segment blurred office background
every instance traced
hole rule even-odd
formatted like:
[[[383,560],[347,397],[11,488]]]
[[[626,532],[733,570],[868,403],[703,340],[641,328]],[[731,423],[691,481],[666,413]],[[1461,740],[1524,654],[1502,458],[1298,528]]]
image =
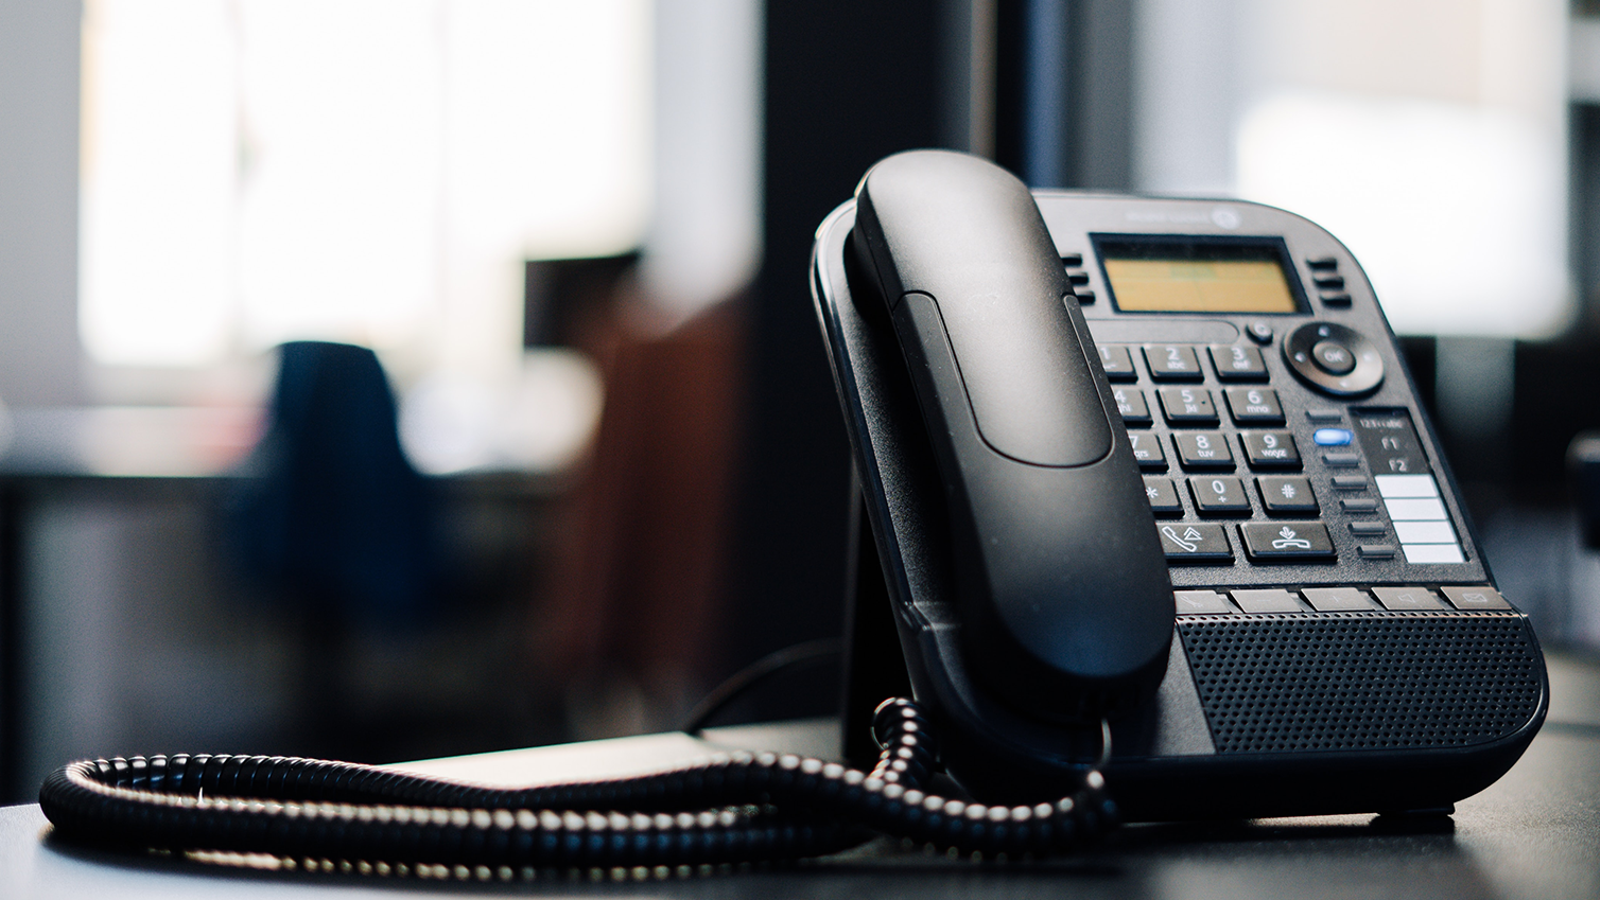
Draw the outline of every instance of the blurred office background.
[[[850,462],[805,282],[812,230],[874,160],[902,148],[944,146],[990,155],[1035,185],[1244,197],[1299,211],[1338,234],[1367,268],[1442,434],[1500,581],[1551,644],[1600,649],[1600,557],[1582,546],[1562,460],[1572,436],[1600,420],[1600,5],[1551,0],[591,0],[0,0],[0,695],[0,802],[26,799],[45,770],[72,756],[191,750],[327,753],[380,762],[670,728],[709,687],[766,652],[841,632]],[[411,604],[389,616],[339,597],[309,605],[240,557],[238,515],[286,432],[275,347],[288,340],[353,344],[374,349],[397,399],[391,429],[429,500],[417,507],[431,562]],[[838,692],[825,665],[733,712],[748,715],[831,713]]]

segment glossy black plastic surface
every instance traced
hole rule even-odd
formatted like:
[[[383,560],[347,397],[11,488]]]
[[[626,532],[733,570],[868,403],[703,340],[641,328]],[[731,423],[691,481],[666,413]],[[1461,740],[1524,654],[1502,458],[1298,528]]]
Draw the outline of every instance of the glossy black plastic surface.
[[[1119,446],[1132,432],[1168,447],[1163,477],[1176,483],[1179,506],[1162,525],[1189,520],[1218,530],[1232,552],[1167,570],[1177,590],[1216,592],[1222,604],[1212,615],[1180,615],[1164,678],[1153,696],[1133,714],[1111,720],[1114,747],[1107,774],[1126,813],[1135,819],[1286,815],[1441,808],[1484,788],[1515,762],[1543,722],[1549,694],[1538,644],[1525,616],[1514,609],[1397,611],[1379,606],[1324,613],[1308,601],[1329,588],[1375,597],[1399,585],[1442,594],[1450,587],[1494,584],[1438,443],[1364,273],[1338,240],[1308,221],[1280,210],[1236,201],[1175,200],[1042,190],[1034,195],[1059,259],[1082,265],[1097,301],[1069,311],[1078,333],[1104,348],[1127,350],[1135,371],[1120,373],[1117,389],[1144,393],[1155,419],[1112,429]],[[1100,754],[1098,732],[1005,701],[981,666],[960,601],[954,503],[877,271],[854,251],[856,203],[845,203],[819,228],[811,283],[861,482],[865,529],[877,552],[860,554],[877,571],[860,573],[856,624],[872,608],[886,608],[899,642],[856,642],[851,664],[871,659],[879,673],[902,659],[917,696],[946,737],[941,759],[955,779],[984,802],[1025,802],[1037,791],[1070,784],[1075,770]],[[1094,235],[1137,232],[1182,239],[1272,242],[1285,248],[1286,273],[1296,287],[1311,284],[1312,262],[1333,259],[1350,297],[1330,300],[1308,290],[1301,309],[1276,315],[1121,312],[1094,251]],[[1253,469],[1238,444],[1263,427],[1293,436],[1303,461],[1288,474],[1317,497],[1320,511],[1293,515],[1326,523],[1334,553],[1314,558],[1251,559],[1238,526],[1280,519],[1253,493],[1251,514],[1208,519],[1183,482],[1200,474],[1183,467],[1171,442],[1200,433],[1221,434],[1235,449],[1234,469],[1223,473],[1247,483],[1284,468]],[[1438,487],[1438,511],[1457,535],[1460,562],[1358,553],[1372,532],[1350,527],[1375,522],[1387,541],[1401,537],[1374,486],[1376,474],[1429,471]],[[1283,339],[1308,322],[1332,322],[1362,335],[1383,366],[1383,381],[1358,397],[1341,396],[1298,378],[1281,351]],[[1223,421],[1202,426],[1165,421],[1150,353],[1185,345],[1201,360],[1203,371],[1178,383],[1211,393]],[[1238,348],[1257,348],[1266,372],[1245,383],[1276,390],[1284,420],[1266,425],[1235,423],[1222,394],[1234,385],[1214,363]],[[1404,453],[1365,446],[1364,423],[1376,419],[1412,422]],[[1292,598],[1296,611],[1265,615],[1228,602],[1231,592],[1261,590]],[[1327,426],[1354,432],[1350,446],[1322,447],[1313,436]],[[1346,512],[1344,498],[1374,498],[1361,512]],[[867,596],[872,584],[882,584],[876,607]]]
[[[917,151],[888,158],[862,179],[854,244],[863,264],[875,271],[933,446],[949,504],[956,594],[974,670],[1011,706],[1089,721],[1148,700],[1165,669],[1173,623],[1170,583],[1140,474],[1106,402],[1109,387],[1091,348],[1048,232],[1025,185],[991,163],[946,151]]]

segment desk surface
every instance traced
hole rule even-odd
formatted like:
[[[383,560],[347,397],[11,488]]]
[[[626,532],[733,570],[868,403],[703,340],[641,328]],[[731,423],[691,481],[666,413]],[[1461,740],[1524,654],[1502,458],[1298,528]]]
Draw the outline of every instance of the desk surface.
[[[830,897],[993,897],[1190,898],[1396,897],[1419,898],[1600,898],[1600,665],[1552,656],[1551,719],[1520,762],[1497,784],[1459,804],[1454,819],[1390,826],[1366,816],[1132,826],[1093,852],[1059,860],[1009,865],[986,865],[932,858],[880,843],[802,866],[707,877],[634,883],[553,881],[509,885],[379,881],[350,876],[317,876],[220,870],[158,859],[115,857],[51,842],[38,806],[0,808],[0,897],[183,900],[188,897],[289,898],[387,896],[433,889],[446,893],[739,898]],[[633,772],[704,754],[709,744],[679,733],[407,764],[409,770],[510,785],[545,778]],[[831,730],[821,722],[720,730],[707,734],[716,745],[827,754],[834,747]]]

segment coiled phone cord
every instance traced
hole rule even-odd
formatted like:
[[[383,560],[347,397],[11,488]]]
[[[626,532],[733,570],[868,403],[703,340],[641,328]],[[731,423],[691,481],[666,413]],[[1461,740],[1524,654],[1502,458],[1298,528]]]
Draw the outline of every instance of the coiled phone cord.
[[[455,783],[362,765],[282,757],[184,755],[74,762],[53,773],[40,788],[40,806],[62,836],[124,847],[213,854],[264,854],[327,870],[438,877],[531,877],[538,869],[672,867],[798,858],[835,852],[867,839],[866,829],[961,853],[1025,855],[1065,851],[1095,840],[1117,824],[1118,815],[1097,769],[1089,769],[1077,794],[1053,802],[1011,807],[970,804],[929,794],[923,789],[935,766],[936,750],[921,711],[908,699],[890,699],[876,710],[873,729],[883,752],[871,773],[788,754],[737,752],[717,755],[698,765],[633,778],[510,789]]]

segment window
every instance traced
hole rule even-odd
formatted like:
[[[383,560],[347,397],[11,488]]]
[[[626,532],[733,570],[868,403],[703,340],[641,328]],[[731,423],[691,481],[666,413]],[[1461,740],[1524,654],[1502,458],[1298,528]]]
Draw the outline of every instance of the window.
[[[80,328],[89,359],[103,367],[192,368],[216,366],[293,338],[348,340],[373,346],[404,371],[514,372],[520,352],[524,259],[611,254],[639,245],[650,213],[650,2],[641,0],[86,0],[84,27]]]

